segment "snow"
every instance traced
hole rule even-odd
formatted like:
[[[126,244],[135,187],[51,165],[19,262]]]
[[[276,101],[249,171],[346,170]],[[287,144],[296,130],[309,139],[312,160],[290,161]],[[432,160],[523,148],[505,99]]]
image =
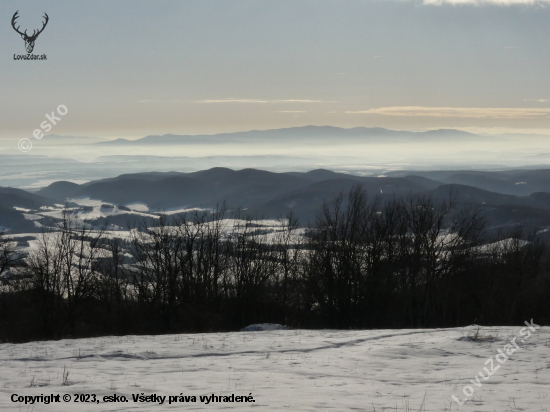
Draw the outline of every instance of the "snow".
[[[102,207],[100,206],[106,202],[100,201],[102,200],[91,199],[88,197],[83,197],[79,198],[68,198],[67,201],[73,203],[77,204],[81,206]]]
[[[484,245],[473,248],[477,251],[483,253],[490,253],[493,251],[514,250],[516,246],[520,248],[525,246],[529,244],[530,242],[526,240],[518,239],[508,238],[499,241]]]
[[[267,323],[264,323],[260,324],[253,324],[241,329],[241,331],[267,331],[282,330],[286,330],[291,329],[288,327],[283,325],[277,324]]]
[[[164,215],[173,215],[191,213],[196,212],[200,213],[201,212],[212,210],[213,209],[209,209],[194,207],[183,207],[181,208],[159,209],[156,210],[156,214],[157,213]]]
[[[289,330],[201,334],[110,337],[0,345],[0,411],[171,411],[175,410],[342,411],[419,411],[423,402],[425,411],[534,411],[550,411],[550,327],[540,328],[486,381],[476,390],[472,400],[459,407],[450,397],[463,398],[462,390],[484,366],[486,361],[518,333],[522,326],[483,328],[485,334],[495,338],[477,341],[462,338],[471,334],[478,327],[437,329],[348,331],[326,330]],[[130,399],[127,403],[102,403],[95,405],[62,402],[46,405],[21,405],[10,401],[11,394],[28,395],[55,394],[95,394],[99,399],[116,393]],[[197,403],[168,405],[133,403],[131,395],[141,393],[148,395],[196,395]],[[200,403],[199,395],[253,395],[255,403]],[[67,386],[62,385],[64,367],[69,373]]]
[[[122,215],[132,215],[142,217],[146,217],[158,219],[158,216],[147,213],[141,213],[143,212],[121,210],[117,207],[113,205],[113,207],[89,206],[85,206],[89,209],[82,209],[77,207],[54,209],[53,208],[38,212],[39,218],[46,216],[52,218],[62,220],[64,211],[70,212],[70,215],[80,221],[91,220],[102,218],[107,218],[111,216]]]
[[[23,213],[23,217],[27,220],[33,221],[34,220],[39,220],[43,218],[42,216],[36,215],[31,214]]]
[[[141,212],[145,212],[143,213],[149,212],[149,208],[146,204],[137,202],[133,203],[129,203],[124,206],[126,206],[132,210],[134,211]]]

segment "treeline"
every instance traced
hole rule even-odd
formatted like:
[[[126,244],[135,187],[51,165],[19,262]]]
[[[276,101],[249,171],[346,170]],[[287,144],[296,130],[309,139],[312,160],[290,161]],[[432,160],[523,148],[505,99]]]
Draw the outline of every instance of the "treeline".
[[[67,210],[58,228],[43,231],[36,245],[24,257],[5,232],[0,234],[0,340],[14,341],[104,335],[179,332],[232,331],[252,323],[271,322],[306,328],[386,328],[451,327],[472,324],[520,324],[533,317],[540,324],[549,323],[550,279],[549,247],[546,243],[515,228],[505,233],[490,233],[476,209],[454,206],[452,199],[438,203],[429,197],[397,198],[383,203],[378,198],[369,199],[360,186],[324,204],[315,223],[302,230],[292,214],[281,220],[278,230],[269,230],[239,213],[230,216],[223,207],[211,212],[197,212],[176,217],[162,216],[156,225],[138,224],[124,237],[105,230],[92,229],[78,222]]]

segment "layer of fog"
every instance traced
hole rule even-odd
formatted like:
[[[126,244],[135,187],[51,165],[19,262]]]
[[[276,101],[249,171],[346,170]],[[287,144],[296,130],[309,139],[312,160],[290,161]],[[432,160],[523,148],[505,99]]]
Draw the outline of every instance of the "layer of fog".
[[[467,169],[500,169],[524,167],[532,168],[545,167],[550,163],[550,140],[545,136],[528,136],[506,136],[465,140],[444,138],[421,141],[402,141],[389,144],[377,142],[361,143],[344,138],[324,139],[316,145],[313,140],[288,139],[275,143],[264,140],[243,142],[235,141],[214,144],[140,145],[106,145],[96,144],[97,140],[73,139],[32,140],[33,148],[25,154],[18,150],[17,141],[11,140],[0,141],[0,185],[27,188],[39,188],[61,179],[77,183],[129,173],[156,171],[172,171],[189,172],[216,167],[227,167],[235,169],[256,168],[278,172],[291,171],[304,171],[321,168],[363,175],[382,175],[390,171],[402,170]]]

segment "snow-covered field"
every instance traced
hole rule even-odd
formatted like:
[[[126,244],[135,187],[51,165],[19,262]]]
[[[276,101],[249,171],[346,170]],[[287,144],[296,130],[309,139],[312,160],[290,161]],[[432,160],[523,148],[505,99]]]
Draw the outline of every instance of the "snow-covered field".
[[[197,410],[314,411],[550,411],[550,327],[540,328],[521,344],[513,355],[488,380],[479,379],[481,388],[470,382],[503,347],[520,332],[521,327],[482,328],[483,333],[496,336],[479,342],[465,337],[473,332],[473,327],[451,329],[419,330],[323,331],[295,330],[176,335],[110,337],[0,345],[0,411],[131,411]],[[13,394],[20,396],[60,394],[60,403],[27,405],[10,401]],[[252,396],[255,402],[201,402],[200,395],[217,396]],[[132,395],[165,395],[164,404],[133,402]],[[472,386],[475,394],[461,407],[451,399],[452,394],[463,400],[464,385]],[[93,394],[100,403],[73,403],[75,394]],[[104,403],[103,396],[126,396],[128,402]],[[195,402],[179,402],[179,394],[197,397]],[[178,396],[178,402],[170,405],[168,396]],[[74,398],[70,403],[62,402],[66,393]]]

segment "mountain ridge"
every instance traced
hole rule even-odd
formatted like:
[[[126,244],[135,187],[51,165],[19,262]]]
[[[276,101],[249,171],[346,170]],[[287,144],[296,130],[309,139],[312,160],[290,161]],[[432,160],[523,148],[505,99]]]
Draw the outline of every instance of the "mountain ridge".
[[[146,205],[150,213],[161,213],[166,210],[181,210],[191,208],[213,209],[224,203],[229,210],[235,211],[242,208],[247,214],[260,218],[278,218],[292,211],[303,223],[315,221],[323,202],[332,200],[340,193],[345,193],[360,183],[369,197],[378,197],[382,202],[414,195],[432,197],[436,202],[453,199],[459,206],[472,206],[480,211],[491,227],[499,228],[522,223],[528,228],[550,227],[550,169],[490,172],[484,171],[436,171],[384,176],[363,176],[322,169],[316,169],[305,172],[273,172],[251,168],[236,170],[224,167],[216,167],[196,172],[153,172],[123,174],[113,178],[102,179],[80,184],[64,181],[57,181],[31,194],[18,189],[0,188],[0,206],[6,215],[2,226],[8,226],[10,218],[21,228],[32,229],[33,222],[25,221],[25,212],[13,207],[20,206],[35,209],[54,203],[62,204],[73,199],[89,198],[106,204],[118,205],[121,214],[111,218],[111,223],[121,226],[136,215],[130,210],[133,204]]]
[[[115,140],[94,143],[98,145],[130,145],[171,144],[237,143],[251,139],[262,140],[269,139],[274,143],[281,140],[301,138],[307,141],[311,139],[319,141],[339,137],[364,142],[375,142],[380,143],[386,141],[390,142],[406,141],[410,139],[416,140],[453,139],[458,138],[475,140],[484,139],[493,141],[493,137],[483,136],[455,129],[440,129],[421,132],[405,131],[400,131],[376,127],[372,128],[363,127],[345,128],[325,125],[321,126],[307,125],[307,126],[262,130],[255,130],[207,135],[203,134],[195,135],[178,135],[174,134],[156,135],[150,135],[134,140],[120,138]]]

